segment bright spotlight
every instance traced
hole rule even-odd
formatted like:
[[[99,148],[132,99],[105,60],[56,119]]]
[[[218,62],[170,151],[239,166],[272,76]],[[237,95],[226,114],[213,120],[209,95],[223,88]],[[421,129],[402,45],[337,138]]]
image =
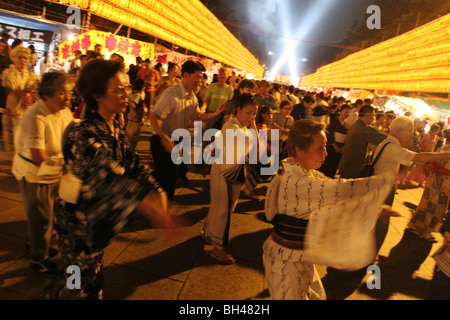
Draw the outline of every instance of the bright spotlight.
[[[272,51],[268,51],[268,55],[273,55],[274,53]]]
[[[268,81],[273,81],[282,66],[285,62],[288,62],[291,75],[291,80],[292,84],[297,85],[298,81],[295,79],[299,79],[295,55],[296,48],[298,43],[298,39],[305,36],[309,31],[313,30],[315,25],[321,20],[323,15],[333,2],[333,0],[316,0],[313,6],[309,7],[309,11],[304,14],[306,18],[302,20],[293,39],[289,24],[289,11],[285,2],[277,2],[280,6],[280,18],[282,22],[283,34],[286,35],[284,52],[278,60],[267,78]],[[307,57],[300,60],[304,62],[308,61]]]

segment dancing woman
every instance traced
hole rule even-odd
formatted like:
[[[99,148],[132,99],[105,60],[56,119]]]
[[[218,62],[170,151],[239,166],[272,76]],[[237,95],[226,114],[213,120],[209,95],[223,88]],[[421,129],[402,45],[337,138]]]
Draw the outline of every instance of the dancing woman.
[[[236,111],[236,116],[225,123],[222,128],[223,144],[223,164],[214,163],[211,168],[210,187],[211,204],[205,222],[202,234],[205,240],[214,246],[210,253],[211,257],[225,264],[231,264],[235,262],[234,257],[225,250],[228,243],[229,231],[231,214],[235,208],[240,192],[241,188],[245,181],[244,164],[241,164],[237,161],[239,148],[238,143],[234,142],[227,143],[227,130],[235,132],[241,132],[245,133],[248,129],[256,129],[255,122],[255,118],[257,107],[250,94],[243,94],[238,99]],[[233,163],[227,163],[227,154],[235,155]],[[249,145],[246,140],[245,152],[245,158],[247,158],[249,153]]]

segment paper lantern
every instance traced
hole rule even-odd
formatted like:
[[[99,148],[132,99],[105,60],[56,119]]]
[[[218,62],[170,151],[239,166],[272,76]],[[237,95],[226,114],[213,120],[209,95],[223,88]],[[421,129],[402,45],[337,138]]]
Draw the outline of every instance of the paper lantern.
[[[312,82],[317,87],[343,87],[373,89],[388,89],[406,91],[449,92],[450,82],[450,13],[421,27],[376,45],[360,51],[340,60],[322,67],[317,70],[314,76],[310,75],[303,77],[301,85],[310,86]],[[309,80],[314,77],[314,81]]]
[[[258,61],[229,31],[199,0],[185,0],[181,1],[169,0],[71,0],[74,4],[84,8],[88,8],[91,13],[127,26],[169,42],[173,43],[179,46],[227,64],[233,67],[261,76],[263,71]],[[66,0],[61,1],[61,3],[68,4]]]

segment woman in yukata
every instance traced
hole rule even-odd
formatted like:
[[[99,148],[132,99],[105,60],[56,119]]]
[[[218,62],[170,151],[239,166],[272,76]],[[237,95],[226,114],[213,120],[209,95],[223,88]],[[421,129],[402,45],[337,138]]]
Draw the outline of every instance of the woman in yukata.
[[[314,264],[333,266],[346,270],[369,265],[373,262],[376,256],[374,229],[376,222],[380,215],[381,206],[389,191],[385,184],[394,182],[394,176],[377,176],[361,179],[331,179],[318,170],[324,162],[327,155],[327,140],[324,124],[313,120],[298,120],[291,125],[287,145],[290,157],[283,161],[283,172],[274,177],[267,191],[265,206],[265,216],[274,226],[272,233],[263,244],[263,261],[267,285],[272,299],[283,300],[309,300],[326,299],[326,293]]]
[[[63,137],[63,153],[66,165],[54,211],[55,220],[54,227],[57,233],[63,264],[62,273],[67,277],[68,266],[79,266],[81,273],[80,289],[69,289],[64,278],[63,283],[56,282],[54,286],[46,292],[45,297],[49,299],[103,299],[102,259],[104,250],[114,236],[120,233],[131,217],[136,214],[142,214],[159,226],[173,226],[173,220],[167,209],[167,197],[154,179],[151,170],[141,162],[126,140],[124,131],[120,126],[116,118],[117,114],[126,111],[130,89],[121,70],[122,64],[116,61],[97,59],[88,63],[83,69],[77,82],[77,87],[86,103],[85,119],[70,124]]]

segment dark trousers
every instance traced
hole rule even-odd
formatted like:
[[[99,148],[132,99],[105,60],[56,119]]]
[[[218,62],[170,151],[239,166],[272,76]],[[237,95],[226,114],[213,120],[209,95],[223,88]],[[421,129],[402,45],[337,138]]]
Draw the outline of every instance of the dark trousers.
[[[152,172],[155,178],[161,187],[166,193],[169,199],[173,199],[175,191],[176,186],[177,174],[177,165],[173,163],[171,157],[171,153],[166,151],[161,144],[160,139],[158,135],[153,135],[150,139],[150,146],[154,162],[155,170]]]
[[[447,276],[436,266],[434,271],[434,275],[431,281],[426,293],[425,300],[446,300],[450,299],[450,278]]]
[[[332,145],[328,145],[327,148],[327,152],[328,154],[322,166],[318,170],[325,174],[327,176],[331,178],[334,178],[338,168],[340,160],[341,160],[342,154],[337,152]]]
[[[377,251],[379,251],[387,235],[388,230],[390,221],[390,218],[388,218],[386,223],[384,223],[378,219],[375,230],[376,234],[376,243]],[[394,201],[396,190],[396,186],[394,185],[390,193],[384,203],[385,204],[391,206],[392,206]]]

